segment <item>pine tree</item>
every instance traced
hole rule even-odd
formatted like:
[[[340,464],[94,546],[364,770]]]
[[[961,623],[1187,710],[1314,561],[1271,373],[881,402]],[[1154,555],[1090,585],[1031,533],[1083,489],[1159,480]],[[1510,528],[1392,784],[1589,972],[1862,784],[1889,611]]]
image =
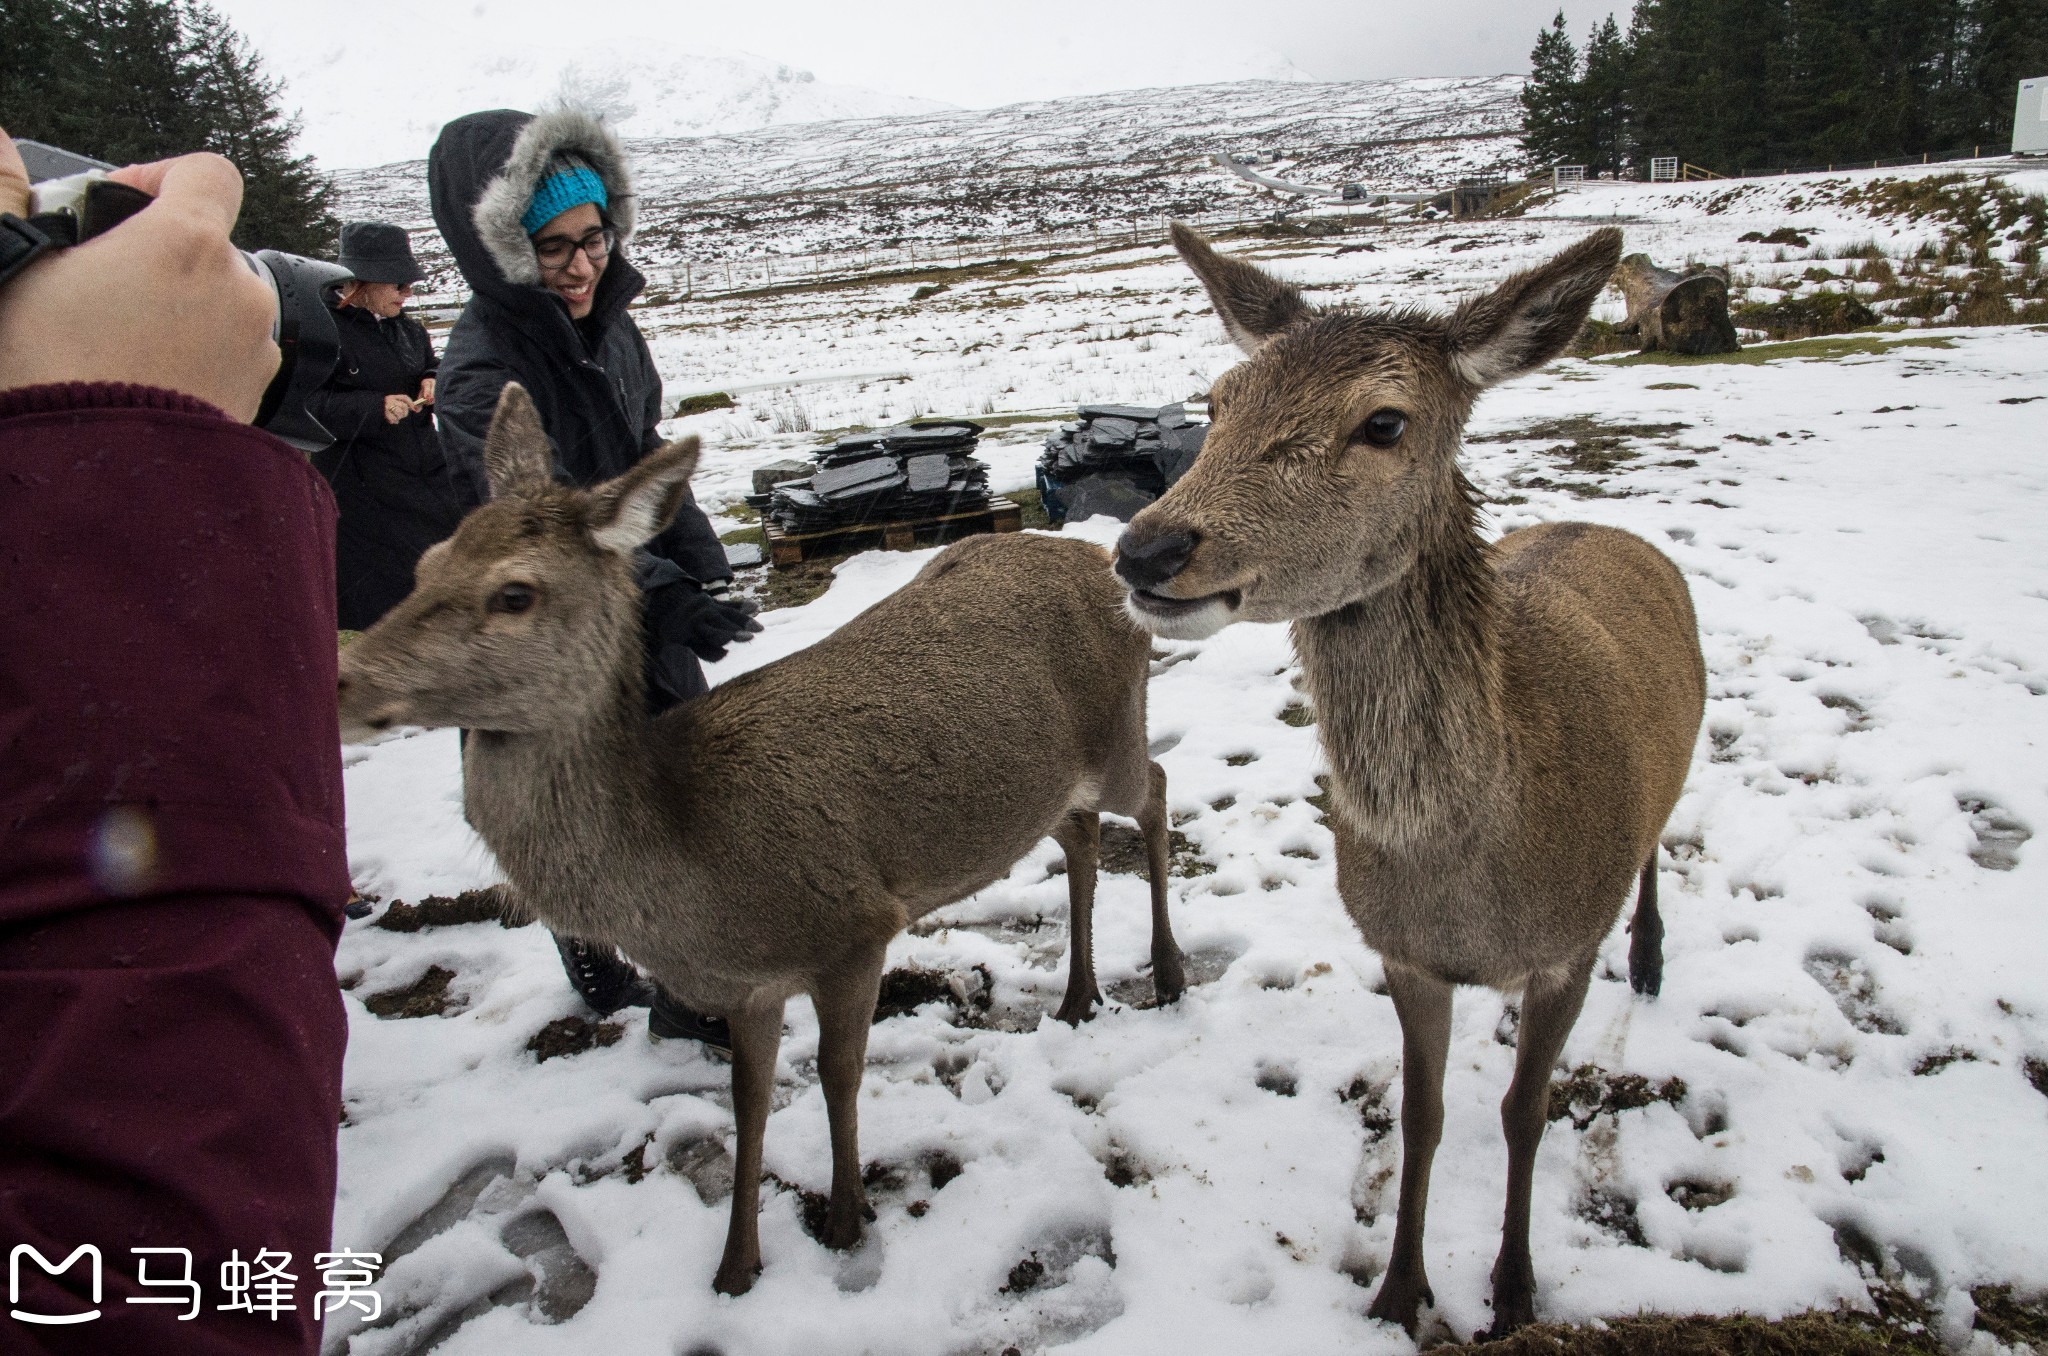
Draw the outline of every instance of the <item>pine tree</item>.
[[[1560,163],[1585,163],[1587,152],[1579,56],[1568,35],[1564,15],[1560,9],[1550,27],[1540,32],[1531,56],[1531,74],[1520,95],[1524,110],[1523,145],[1533,163],[1542,167]]]
[[[235,240],[245,248],[280,248],[308,254],[331,251],[339,228],[330,211],[331,187],[308,158],[291,154],[297,127],[279,108],[280,85],[263,74],[259,61],[238,33],[202,0],[0,0],[0,31],[7,39],[7,58],[0,65],[0,107],[8,132],[117,164],[153,160],[201,149],[217,151],[235,162],[245,178],[245,197]]]
[[[1585,73],[1579,90],[1586,144],[1585,163],[1590,171],[1620,174],[1634,161],[1630,95],[1633,76],[1632,53],[1611,13],[1589,36],[1585,54]]]
[[[308,158],[291,153],[300,125],[285,116],[279,105],[280,83],[266,76],[246,41],[203,0],[181,0],[179,7],[184,29],[186,66],[195,110],[208,129],[204,145],[234,161],[244,177],[244,198],[235,233],[236,243],[248,249],[273,248],[304,254],[332,253],[340,228],[331,211],[332,187]]]

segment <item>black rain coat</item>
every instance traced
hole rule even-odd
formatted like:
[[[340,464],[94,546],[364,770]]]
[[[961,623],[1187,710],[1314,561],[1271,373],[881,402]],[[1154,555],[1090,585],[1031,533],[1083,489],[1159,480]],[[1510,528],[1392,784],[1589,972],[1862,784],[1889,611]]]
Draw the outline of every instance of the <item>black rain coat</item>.
[[[326,385],[308,398],[308,409],[338,440],[311,460],[332,487],[340,514],[336,535],[336,576],[339,626],[351,630],[365,630],[411,591],[415,563],[427,548],[451,535],[464,512],[450,477],[428,408],[413,413],[394,426],[385,419],[386,395],[416,396],[424,378],[435,375],[437,363],[430,337],[419,322],[405,314],[382,321],[361,307],[347,306],[335,310],[341,354]]]
[[[441,443],[466,509],[489,498],[481,450],[499,394],[508,381],[526,387],[554,446],[560,478],[586,487],[621,474],[660,443],[661,383],[645,341],[627,310],[645,284],[622,248],[636,218],[631,179],[616,140],[588,115],[558,109],[540,116],[500,109],[466,116],[445,125],[429,156],[429,191],[435,222],[474,294],[449,334],[436,397]],[[612,200],[607,213],[623,235],[599,282],[590,316],[577,323],[559,297],[540,285],[530,245],[517,222],[535,179],[556,150],[574,150],[598,171]],[[723,547],[692,497],[648,550],[700,584],[731,578]]]

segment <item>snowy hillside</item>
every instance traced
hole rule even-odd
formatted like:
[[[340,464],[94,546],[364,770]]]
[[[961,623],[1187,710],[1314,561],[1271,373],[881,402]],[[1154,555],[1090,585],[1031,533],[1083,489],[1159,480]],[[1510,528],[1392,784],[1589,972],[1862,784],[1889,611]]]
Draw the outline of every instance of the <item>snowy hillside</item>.
[[[1634,999],[1618,927],[1561,1065],[1571,1080],[1537,1158],[1533,1234],[1539,1315],[1558,1320],[1919,1305],[1950,1349],[1994,1356],[2001,1291],[2037,1303],[2048,1289],[2048,867],[2037,836],[2048,823],[2048,326],[1886,332],[1751,349],[1729,361],[1566,360],[1480,400],[1465,457],[1497,530],[1568,517],[1624,526],[1666,550],[1691,582],[1709,671],[1709,703],[1687,790],[1664,836],[1665,991]],[[583,1033],[588,1049],[541,1060],[530,1042],[580,1008],[540,927],[348,925],[337,960],[351,1019],[336,1245],[386,1251],[384,1326],[330,1332],[335,1352],[771,1356],[1414,1351],[1406,1335],[1363,1316],[1392,1245],[1401,1041],[1379,965],[1341,911],[1317,779],[1324,769],[1285,628],[1239,624],[1206,641],[1157,646],[1149,723],[1183,850],[1170,885],[1175,924],[1197,982],[1174,1008],[1150,1008],[1144,881],[1125,863],[1107,866],[1095,919],[1106,1011],[1077,1031],[1050,1020],[1063,984],[1066,890],[1047,842],[982,894],[939,912],[890,948],[901,1009],[875,1026],[859,1115],[878,1217],[860,1250],[830,1253],[807,1233],[806,1202],[830,1177],[812,1011],[793,1002],[767,1134],[760,1283],[733,1301],[712,1294],[732,1170],[728,1070],[686,1044],[649,1044],[641,1009]],[[917,302],[909,282],[656,306],[640,313],[670,392],[729,390],[738,405],[671,424],[708,442],[696,493],[728,529],[753,466],[818,447],[826,430],[928,413],[986,415],[997,488],[1026,487],[1042,439],[1077,401],[1188,398],[1238,360],[1185,268],[1152,244],[1028,270],[982,269]],[[1745,289],[1799,296],[1878,249],[1903,262],[1936,228],[1852,205],[1869,173],[1729,185],[1593,187],[1510,221],[1400,223],[1322,240],[1225,242],[1328,301],[1444,306],[1612,220],[1659,260],[1729,264]],[[1483,1331],[1506,1172],[1497,1108],[1513,1063],[1511,1000],[1460,991],[1426,1250],[1437,1299],[1426,1341]],[[453,731],[347,750],[351,866],[359,887],[393,905],[490,883],[493,863],[463,822]],[[911,577],[929,551],[852,557],[817,601],[765,613],[766,634],[710,670],[715,683],[809,644]],[[1208,137],[1291,149],[1285,117],[1236,129],[1218,112]],[[966,179],[993,146],[964,130],[930,152]],[[894,156],[946,118],[881,123]],[[1798,254],[1738,237],[1792,225],[1812,238]],[[1207,181],[1159,169],[1133,177],[1165,198]],[[1064,146],[1140,142],[1076,122]],[[2020,192],[2048,191],[2040,170],[2007,175]],[[1060,141],[1016,151],[1062,164]],[[850,130],[826,163],[857,163]],[[1107,543],[1114,523],[1068,529]]]
[[[990,240],[1005,235],[1196,214],[1253,197],[1248,185],[1210,162],[1219,153],[1274,156],[1289,175],[1309,183],[1361,182],[1384,192],[1428,188],[1519,164],[1520,76],[1332,83],[1251,82],[1148,90],[1013,105],[1004,108],[760,129],[726,136],[631,141],[644,196],[639,256],[659,272],[689,260]],[[381,217],[422,231],[415,245],[439,255],[427,206],[423,163],[406,163],[340,175],[342,214]]]
[[[654,36],[598,38],[578,23],[560,41],[534,42],[530,33],[399,0],[365,0],[349,5],[348,22],[314,29],[293,6],[257,7],[243,21],[272,74],[284,79],[286,104],[302,116],[301,148],[329,170],[423,158],[443,122],[470,111],[499,107],[531,108],[560,95],[604,110],[628,137],[680,137],[849,118],[867,118],[945,109],[947,103],[817,80],[810,72],[747,53],[701,49]]]

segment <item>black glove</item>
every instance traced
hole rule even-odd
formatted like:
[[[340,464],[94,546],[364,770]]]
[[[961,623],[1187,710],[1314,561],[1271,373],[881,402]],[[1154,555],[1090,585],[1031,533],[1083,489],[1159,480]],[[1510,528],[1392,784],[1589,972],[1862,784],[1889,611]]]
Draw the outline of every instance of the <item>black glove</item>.
[[[653,588],[646,595],[647,624],[656,652],[670,645],[682,645],[707,662],[725,658],[729,644],[749,641],[763,629],[754,616],[759,606],[750,600],[732,600],[686,579]]]

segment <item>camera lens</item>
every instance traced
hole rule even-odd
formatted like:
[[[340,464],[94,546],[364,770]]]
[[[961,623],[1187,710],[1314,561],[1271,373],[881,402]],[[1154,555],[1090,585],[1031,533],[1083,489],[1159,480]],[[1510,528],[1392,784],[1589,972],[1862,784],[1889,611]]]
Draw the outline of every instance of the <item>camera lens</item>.
[[[329,447],[335,438],[307,409],[307,398],[326,382],[339,356],[339,334],[332,307],[333,292],[353,276],[336,264],[266,249],[246,258],[272,284],[279,305],[272,335],[281,352],[280,368],[264,394],[255,423],[307,454]]]

